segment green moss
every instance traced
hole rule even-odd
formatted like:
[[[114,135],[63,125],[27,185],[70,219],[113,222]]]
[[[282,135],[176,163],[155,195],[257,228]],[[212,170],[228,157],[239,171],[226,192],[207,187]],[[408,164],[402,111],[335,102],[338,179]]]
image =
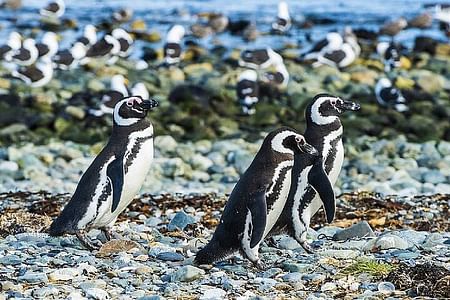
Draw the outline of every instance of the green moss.
[[[385,276],[395,269],[395,266],[390,264],[373,260],[365,259],[361,259],[340,271],[343,275],[356,275],[362,273],[366,273],[371,275],[375,277],[381,277]]]

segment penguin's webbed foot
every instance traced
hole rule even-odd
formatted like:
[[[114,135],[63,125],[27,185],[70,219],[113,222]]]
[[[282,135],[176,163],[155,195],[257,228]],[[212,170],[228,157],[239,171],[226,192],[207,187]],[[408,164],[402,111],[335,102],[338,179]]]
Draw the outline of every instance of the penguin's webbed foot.
[[[100,249],[101,245],[97,244],[99,243],[94,243],[88,238],[84,232],[78,231],[74,233],[75,234],[83,246],[92,251],[92,250],[96,250]]]
[[[313,248],[305,241],[300,241],[299,243],[305,251],[306,252],[309,254],[313,254],[314,252]]]

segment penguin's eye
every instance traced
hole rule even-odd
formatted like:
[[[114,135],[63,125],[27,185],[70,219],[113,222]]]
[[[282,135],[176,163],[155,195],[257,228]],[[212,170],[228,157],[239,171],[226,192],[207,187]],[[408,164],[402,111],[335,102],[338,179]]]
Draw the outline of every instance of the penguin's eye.
[[[336,100],[334,99],[330,101],[333,106],[337,105],[336,104]]]
[[[128,107],[132,107],[133,106],[133,102],[129,101],[127,101],[126,104]]]
[[[297,143],[301,144],[302,146],[304,144],[304,140],[302,138],[298,137],[295,138],[295,139]]]

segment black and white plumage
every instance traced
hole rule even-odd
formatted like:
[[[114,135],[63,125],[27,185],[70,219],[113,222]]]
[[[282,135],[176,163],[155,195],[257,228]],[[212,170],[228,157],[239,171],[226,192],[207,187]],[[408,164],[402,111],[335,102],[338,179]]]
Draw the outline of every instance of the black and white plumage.
[[[380,78],[376,84],[375,89],[375,94],[377,102],[383,107],[392,108],[399,112],[405,112],[409,110],[406,100],[402,94],[398,89],[394,87],[391,81],[387,78]]]
[[[385,72],[389,72],[396,68],[400,67],[401,64],[400,59],[401,58],[400,51],[400,46],[394,42],[390,42],[381,42],[377,44],[377,53],[381,56],[384,66]]]
[[[23,43],[21,48],[11,53],[9,53],[5,56],[5,60],[10,61],[18,65],[23,66],[29,66],[33,64],[36,60],[38,57],[38,50],[36,47],[35,41],[31,38],[27,38]]]
[[[279,88],[286,88],[288,84],[289,80],[289,74],[287,69],[284,63],[277,63],[274,68],[274,71],[265,72],[263,75],[263,80],[268,83]]]
[[[76,42],[70,49],[66,49],[58,51],[52,58],[53,62],[57,69],[68,70],[77,67],[86,54],[86,49],[85,45],[80,42]]]
[[[87,48],[93,45],[97,42],[97,30],[95,26],[91,24],[87,24],[84,28],[83,31],[83,35],[77,39],[75,43],[80,42],[78,43],[82,43]]]
[[[360,57],[359,56],[361,53],[361,48],[358,42],[358,39],[356,35],[353,31],[353,30],[350,26],[346,26],[344,29],[343,36],[343,41],[351,46],[354,52],[356,57]]]
[[[92,108],[88,110],[89,114],[99,117],[105,114],[113,114],[116,104],[124,98],[130,96],[126,84],[126,80],[124,76],[120,74],[115,74],[111,79],[110,86],[110,90],[106,91],[102,96],[99,109],[94,109]],[[142,99],[148,99],[147,97]]]
[[[165,62],[169,65],[175,64],[180,62],[181,58],[182,51],[180,43],[185,34],[185,30],[183,26],[179,25],[174,25],[169,31],[166,38],[166,42],[164,46],[164,58]]]
[[[49,83],[53,76],[53,67],[51,61],[47,59],[45,59],[37,62],[37,63],[30,66],[20,66],[13,70],[12,70],[11,76],[21,79],[24,83],[33,88],[41,87]]]
[[[320,161],[323,169],[327,175],[331,186],[335,184],[342,167],[344,156],[344,151],[342,140],[343,128],[339,116],[342,113],[348,110],[354,111],[360,109],[359,104],[349,101],[345,101],[337,97],[327,94],[320,94],[315,96],[313,100],[308,106],[305,114],[307,126],[304,134],[306,141],[319,151],[320,155]],[[316,165],[319,161],[314,159],[309,162],[299,162],[300,164],[296,170],[297,174],[297,190],[292,192],[290,202],[277,223],[274,227],[273,232],[277,232],[281,230],[286,229],[302,246],[306,251],[311,252],[311,248],[306,241],[306,235],[312,217],[324,203],[328,222],[333,220],[334,214],[334,196],[327,181],[323,179],[322,173],[320,165]],[[320,182],[313,182],[309,183],[311,171],[313,176],[318,176]],[[318,187],[322,189],[317,191]]]
[[[272,28],[275,32],[280,33],[284,33],[288,31],[290,29],[291,25],[291,19],[290,17],[287,3],[285,1],[281,1],[278,5],[278,9],[277,20],[273,23],[272,24]]]
[[[326,49],[320,52],[317,57],[317,61],[312,66],[318,66],[323,64],[338,68],[344,68],[348,66],[353,63],[357,59],[357,55],[353,47],[348,43],[344,42],[339,48],[335,49]]]
[[[50,58],[54,56],[57,53],[58,49],[58,44],[57,35],[53,32],[46,32],[42,38],[41,42],[36,44],[36,48],[38,49],[38,58]]]
[[[21,48],[22,43],[21,39],[22,39],[21,35],[17,32],[13,31],[9,35],[8,39],[5,45],[0,46],[0,60],[8,58],[11,59],[12,56],[14,52]]]
[[[118,10],[113,12],[112,17],[115,22],[121,23],[128,22],[133,16],[133,10],[130,8],[122,8]]]
[[[255,113],[255,106],[259,99],[259,91],[257,79],[257,75],[256,71],[252,70],[246,70],[240,74],[236,87],[236,90],[238,101],[244,114],[250,115]]]
[[[261,147],[251,164],[235,186],[226,204],[220,221],[210,242],[196,254],[195,262],[199,264],[208,264],[223,259],[239,250],[252,262],[259,267],[261,265],[258,252],[259,246],[279,217],[283,209],[290,189],[291,171],[295,152],[308,152],[312,154],[317,152],[312,146],[306,143],[303,137],[287,126],[273,131],[265,138]]]
[[[49,18],[58,18],[62,17],[65,12],[65,2],[62,0],[56,0],[49,3],[43,8],[40,11],[41,16]]]
[[[116,105],[113,116],[113,127],[111,136],[107,144],[91,164],[81,178],[74,194],[61,213],[51,225],[49,231],[50,236],[60,236],[64,234],[76,234],[84,246],[90,249],[98,248],[84,235],[84,231],[97,228],[103,231],[108,239],[112,236],[110,231],[118,216],[128,205],[141,187],[153,159],[153,126],[146,118],[148,111],[159,104],[154,100],[143,100],[139,97],[130,97],[122,100]]]
[[[86,55],[87,59],[88,58],[111,57],[117,55],[120,51],[121,47],[119,41],[111,35],[107,34],[104,37],[99,40],[87,50]]]
[[[120,57],[127,57],[131,51],[132,49],[133,39],[128,32],[121,28],[117,28],[112,31],[111,35],[118,41],[120,45],[120,49],[117,54]]]
[[[320,54],[328,51],[335,50],[340,48],[344,42],[343,37],[339,33],[335,32],[329,32],[324,39],[322,39],[317,42],[308,49],[301,54],[301,58],[305,60],[311,60],[316,59]]]
[[[241,53],[239,61],[239,65],[243,67],[254,69],[264,69],[275,65],[284,62],[281,56],[269,47],[268,48],[251,50],[246,50]]]

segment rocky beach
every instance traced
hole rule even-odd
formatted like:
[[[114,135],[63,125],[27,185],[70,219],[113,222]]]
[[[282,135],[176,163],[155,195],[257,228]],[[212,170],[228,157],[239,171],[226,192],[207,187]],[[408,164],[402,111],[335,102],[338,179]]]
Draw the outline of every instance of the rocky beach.
[[[98,19],[92,17],[89,5],[67,1],[65,17],[57,21],[40,19],[37,8],[45,4],[31,1],[16,10],[5,5],[0,7],[0,45],[12,29],[36,39],[49,30],[57,31],[62,49],[82,33],[83,26],[93,23],[102,34],[118,27],[126,28],[135,41],[131,53],[112,63],[106,58],[92,59],[69,70],[54,69],[52,79],[42,87],[33,87],[12,76],[10,62],[0,60],[0,300],[15,299],[321,299],[450,299],[450,47],[448,35],[435,20],[427,26],[411,25],[422,12],[433,14],[430,1],[388,1],[384,8],[380,1],[366,13],[355,0],[325,10],[326,3],[289,3],[293,26],[287,34],[275,34],[270,30],[278,1],[269,1],[263,6],[251,1],[238,7],[218,1],[176,1],[170,6],[158,0],[150,7],[142,1],[136,1],[134,16],[124,21],[111,21],[111,14],[123,6],[113,1],[95,2],[91,8],[99,11]],[[362,110],[341,115],[345,160],[334,190],[337,197],[336,218],[327,225],[322,208],[313,218],[307,237],[315,252],[309,255],[292,237],[283,234],[264,241],[259,249],[265,269],[258,269],[239,254],[212,265],[195,265],[194,256],[210,239],[220,219],[228,196],[257,153],[265,136],[276,127],[290,126],[304,133],[306,107],[315,95],[324,92],[357,102]],[[142,82],[151,97],[159,102],[159,107],[147,115],[154,127],[154,160],[139,193],[114,224],[115,238],[108,242],[99,230],[91,230],[88,237],[104,242],[100,250],[88,251],[74,236],[50,237],[47,230],[75,191],[81,176],[107,142],[113,123],[111,114],[93,115],[91,109],[99,109],[105,93],[112,88],[111,77],[124,75],[129,86]],[[236,87],[245,68],[240,63],[243,50],[268,47],[280,54],[290,80],[284,87],[263,81],[266,70],[256,69],[259,87],[259,98],[253,114],[244,114],[236,95]],[[343,67],[316,64],[300,59],[302,52],[331,31],[340,31],[351,24],[362,51],[349,66]],[[378,34],[378,27],[402,15],[411,24],[394,37],[402,46],[397,69],[387,71],[383,59],[377,52],[377,42],[392,38]],[[170,66],[164,64],[164,44],[166,31],[177,22],[189,29],[181,45],[183,54],[180,62]],[[405,98],[407,110],[399,111],[377,100],[376,86],[382,77],[388,77]],[[215,32],[204,22],[221,8],[230,17],[230,24],[224,32]],[[259,30],[251,41],[232,26],[244,21]]]

